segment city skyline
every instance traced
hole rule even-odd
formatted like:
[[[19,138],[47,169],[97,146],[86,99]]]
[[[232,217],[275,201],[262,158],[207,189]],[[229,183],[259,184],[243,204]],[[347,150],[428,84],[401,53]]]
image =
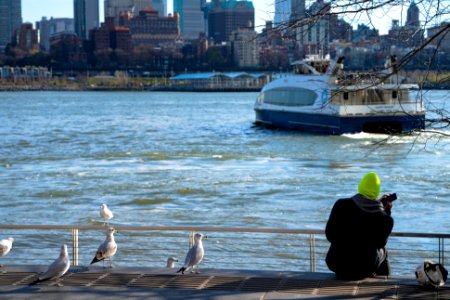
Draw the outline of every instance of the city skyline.
[[[52,18],[73,18],[73,0],[22,0],[22,16],[23,22],[30,22],[34,24],[42,19],[42,17]],[[399,6],[395,8],[392,8],[386,12],[381,9],[375,13],[375,17],[371,20],[376,29],[379,29],[380,34],[386,34],[391,25],[392,19],[399,19],[402,24],[405,20],[407,6]],[[275,0],[252,0],[255,10],[255,30],[259,32],[264,28],[265,22],[269,20],[273,21],[275,6]],[[362,18],[354,18],[346,20],[355,28],[358,23],[369,23],[368,21]],[[100,22],[104,22],[104,0],[100,0]],[[168,13],[173,13],[173,0],[168,0]],[[307,1],[308,6],[312,1]],[[378,20],[378,23],[373,21]]]
[[[22,16],[23,22],[30,22],[34,24],[42,19],[42,17],[65,18],[73,18],[73,0],[22,0]],[[255,8],[255,26],[257,31],[261,31],[264,27],[267,20],[272,20],[273,18],[274,7],[273,2],[266,0],[252,0]],[[104,0],[99,0],[100,8],[100,21],[104,22]],[[173,12],[173,0],[168,0],[168,14]]]

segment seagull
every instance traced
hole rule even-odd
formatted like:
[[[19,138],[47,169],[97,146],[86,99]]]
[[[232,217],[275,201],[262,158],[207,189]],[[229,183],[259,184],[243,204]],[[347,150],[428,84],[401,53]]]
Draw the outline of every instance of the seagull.
[[[67,247],[66,245],[62,245],[59,257],[51,264],[49,266],[46,272],[39,276],[38,279],[31,283],[29,285],[33,285],[37,283],[54,278],[58,278],[63,276],[68,270],[70,266],[70,260],[68,254]]]
[[[101,261],[107,258],[110,258],[110,267],[112,267],[112,258],[115,254],[117,250],[117,245],[114,239],[114,233],[116,232],[114,228],[110,227],[107,233],[105,241],[99,246],[95,256],[91,262],[91,264]]]
[[[202,243],[202,239],[207,237],[206,235],[200,234],[198,233],[194,235],[194,244],[189,250],[186,256],[183,267],[180,268],[177,272],[177,273],[181,272],[183,275],[186,270],[192,269],[191,273],[192,272],[193,272],[194,267],[196,267],[196,273],[199,273],[198,269],[198,265],[202,260],[204,255],[204,251]]]
[[[167,259],[167,263],[166,267],[169,268],[174,268],[175,266],[175,262],[179,262],[177,261],[179,260],[174,257],[170,257]]]
[[[9,238],[1,240],[0,241],[0,256],[4,256],[8,254],[10,251],[12,247],[14,240],[12,237],[9,237]],[[1,268],[4,265],[0,265]]]
[[[103,224],[106,225],[107,225],[109,219],[113,218],[113,214],[111,210],[108,208],[106,204],[102,204],[100,207],[100,211],[99,211],[101,218],[103,218],[105,223]]]

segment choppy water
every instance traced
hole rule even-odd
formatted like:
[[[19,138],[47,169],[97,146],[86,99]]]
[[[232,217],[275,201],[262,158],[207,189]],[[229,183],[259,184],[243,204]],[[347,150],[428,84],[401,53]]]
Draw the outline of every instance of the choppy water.
[[[354,195],[361,176],[369,171],[376,171],[382,179],[382,192],[396,192],[399,198],[394,207],[395,231],[448,233],[450,225],[450,138],[431,134],[397,137],[382,142],[387,136],[361,133],[341,136],[321,136],[265,129],[254,126],[253,106],[257,93],[229,93],[83,92],[25,92],[0,94],[0,219],[2,224],[99,224],[98,205],[108,203],[115,212],[114,225],[200,226],[323,229],[335,199]],[[444,107],[448,92],[430,91],[426,94],[428,107]]]

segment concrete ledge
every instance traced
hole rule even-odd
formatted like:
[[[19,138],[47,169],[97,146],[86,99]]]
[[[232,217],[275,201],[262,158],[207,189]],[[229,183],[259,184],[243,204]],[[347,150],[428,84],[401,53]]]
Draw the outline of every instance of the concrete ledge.
[[[226,299],[309,299],[313,298],[328,299],[349,299],[353,298],[362,299],[409,299],[413,298],[430,299],[450,299],[450,289],[444,288],[437,290],[424,288],[418,285],[415,278],[395,277],[388,278],[384,277],[370,278],[358,281],[336,280],[334,274],[328,273],[294,272],[250,270],[232,270],[202,269],[200,274],[186,273],[182,275],[176,273],[176,269],[160,268],[128,267],[106,268],[99,266],[81,266],[71,267],[68,273],[61,278],[40,283],[30,286],[40,273],[46,270],[46,266],[17,265],[0,267],[0,299],[11,299],[171,299],[213,299],[217,300]]]

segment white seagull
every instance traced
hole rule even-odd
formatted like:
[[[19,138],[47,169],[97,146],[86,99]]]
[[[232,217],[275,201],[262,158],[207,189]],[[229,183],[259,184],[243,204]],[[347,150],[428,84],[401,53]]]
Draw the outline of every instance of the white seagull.
[[[39,276],[38,279],[31,283],[29,284],[33,285],[39,282],[55,278],[55,279],[63,276],[68,270],[70,266],[70,260],[68,255],[67,246],[62,244],[59,257],[51,264],[49,266],[46,272]]]
[[[167,260],[167,262],[166,267],[169,268],[174,268],[175,266],[175,262],[179,262],[177,261],[179,260],[174,257],[169,257]]]
[[[91,264],[101,261],[107,258],[111,259],[110,260],[110,267],[112,267],[112,258],[115,254],[117,250],[117,245],[114,238],[115,229],[112,227],[110,227],[107,233],[105,241],[99,246],[95,256],[91,262]]]
[[[4,256],[8,254],[10,251],[12,247],[14,240],[12,237],[9,237],[9,238],[1,240],[0,241],[0,256]],[[1,268],[4,265],[0,265]]]
[[[202,260],[204,256],[204,251],[202,243],[202,239],[207,237],[206,235],[200,234],[198,233],[194,235],[194,244],[189,250],[186,256],[183,267],[180,268],[177,272],[177,273],[181,272],[183,275],[186,270],[192,269],[191,273],[192,272],[193,272],[195,266],[196,270],[196,273],[199,273],[198,269],[198,265]]]
[[[106,204],[102,204],[100,207],[100,211],[99,212],[102,219],[103,217],[104,223],[105,221],[104,225],[106,225],[109,219],[113,218],[113,214],[111,210],[108,208]]]

